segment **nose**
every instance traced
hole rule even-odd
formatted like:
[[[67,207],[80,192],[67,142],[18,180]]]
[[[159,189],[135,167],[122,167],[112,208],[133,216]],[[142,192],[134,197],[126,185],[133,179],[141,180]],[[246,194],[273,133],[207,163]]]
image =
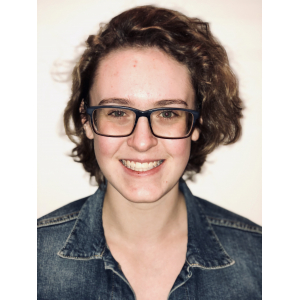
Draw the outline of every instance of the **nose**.
[[[148,121],[149,120],[145,117],[140,117],[137,123],[134,131],[132,135],[128,137],[128,138],[127,142],[129,146],[140,152],[144,152],[147,151],[153,147],[157,145],[158,141],[156,137],[152,134]]]

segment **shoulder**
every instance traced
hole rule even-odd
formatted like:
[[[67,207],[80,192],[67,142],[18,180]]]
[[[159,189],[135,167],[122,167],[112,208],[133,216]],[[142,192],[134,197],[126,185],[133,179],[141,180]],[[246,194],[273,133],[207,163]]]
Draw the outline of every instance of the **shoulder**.
[[[261,226],[244,217],[230,211],[203,199],[193,196],[191,217],[193,221],[193,226],[196,230],[193,231],[194,235],[193,245],[197,245],[197,250],[199,254],[198,262],[195,266],[195,277],[201,278],[201,270],[205,264],[204,258],[206,257],[210,264],[206,263],[210,270],[218,270],[218,272],[209,272],[208,276],[213,275],[213,281],[220,286],[220,290],[227,289],[230,285],[235,293],[239,294],[243,298],[241,295],[249,295],[250,299],[258,299],[261,292],[262,264],[262,230]],[[194,263],[190,258],[190,263]]]
[[[256,274],[256,280],[260,281],[261,275],[262,253],[262,227],[248,219],[221,207],[203,199],[196,197],[193,198],[202,209],[210,225],[212,226],[215,237],[220,243],[227,253],[235,262],[233,270],[241,274]]]
[[[86,197],[72,202],[64,206],[53,211],[42,217],[37,220],[37,226],[38,228],[56,225],[68,222],[76,219],[83,205],[87,200],[90,197]]]
[[[51,263],[54,266],[58,258],[57,254],[62,248],[65,244],[68,238],[74,227],[76,221],[77,221],[79,213],[82,207],[89,197],[85,197],[76,201],[74,201],[42,217],[37,220],[37,248],[38,264],[39,268],[43,267],[48,268],[49,266],[44,266],[45,262],[51,257]]]
[[[241,274],[255,274],[256,280],[260,281],[261,275],[262,253],[262,227],[248,219],[203,199],[196,197],[193,198],[202,209],[210,225],[212,226],[215,237],[221,244],[223,248],[235,262],[233,270]]]
[[[262,227],[248,219],[239,215],[219,206],[201,198],[194,196],[195,201],[200,205],[204,212],[211,225],[230,228],[240,230],[247,232],[251,232],[261,234],[262,232]]]

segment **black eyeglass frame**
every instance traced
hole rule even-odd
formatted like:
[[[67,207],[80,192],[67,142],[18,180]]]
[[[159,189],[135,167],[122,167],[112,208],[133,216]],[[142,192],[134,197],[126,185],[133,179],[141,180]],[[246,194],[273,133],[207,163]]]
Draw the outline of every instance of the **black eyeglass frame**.
[[[88,107],[85,102],[84,104],[84,108],[86,113],[89,115],[90,119],[90,123],[93,129],[93,130],[97,135],[109,137],[115,137],[117,138],[130,136],[134,131],[137,123],[140,117],[145,117],[148,119],[148,123],[151,131],[154,136],[158,138],[169,139],[182,139],[187,138],[191,135],[198,120],[200,116],[200,112],[198,111],[188,109],[178,108],[166,107],[150,109],[150,110],[143,111],[133,108],[125,106],[106,105],[102,106],[90,106]],[[94,111],[100,108],[109,108],[124,109],[129,110],[134,112],[136,116],[135,123],[132,130],[129,134],[118,136],[114,136],[101,134],[96,131],[94,127],[93,121],[93,117],[92,116]],[[191,127],[190,131],[187,136],[181,137],[163,137],[156,134],[153,131],[151,124],[150,116],[152,112],[158,111],[162,111],[161,110],[167,111],[172,110],[176,110],[185,111],[191,113],[193,116],[193,123]]]

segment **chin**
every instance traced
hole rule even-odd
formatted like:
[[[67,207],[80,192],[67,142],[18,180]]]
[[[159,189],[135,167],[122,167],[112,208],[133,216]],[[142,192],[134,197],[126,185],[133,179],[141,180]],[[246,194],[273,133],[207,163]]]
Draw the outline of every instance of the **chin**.
[[[114,190],[115,190],[124,198],[129,201],[133,203],[153,203],[158,201],[164,196],[171,190],[172,190],[173,186],[166,185],[162,185],[163,180],[160,180],[160,182],[139,181],[137,182],[111,182],[110,184]]]
[[[138,203],[153,203],[157,201],[163,197],[168,191],[162,192],[164,191],[159,191],[157,188],[155,189],[139,187],[140,188],[131,188],[125,192],[119,191],[122,195],[126,199],[131,202]]]

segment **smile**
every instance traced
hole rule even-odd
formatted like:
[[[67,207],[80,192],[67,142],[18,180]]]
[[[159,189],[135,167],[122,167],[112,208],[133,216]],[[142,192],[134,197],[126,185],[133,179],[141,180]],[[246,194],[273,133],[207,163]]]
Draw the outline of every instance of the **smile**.
[[[126,167],[132,170],[142,172],[148,171],[159,166],[161,163],[162,165],[163,160],[160,160],[147,163],[143,163],[126,160],[121,160],[122,164]]]

